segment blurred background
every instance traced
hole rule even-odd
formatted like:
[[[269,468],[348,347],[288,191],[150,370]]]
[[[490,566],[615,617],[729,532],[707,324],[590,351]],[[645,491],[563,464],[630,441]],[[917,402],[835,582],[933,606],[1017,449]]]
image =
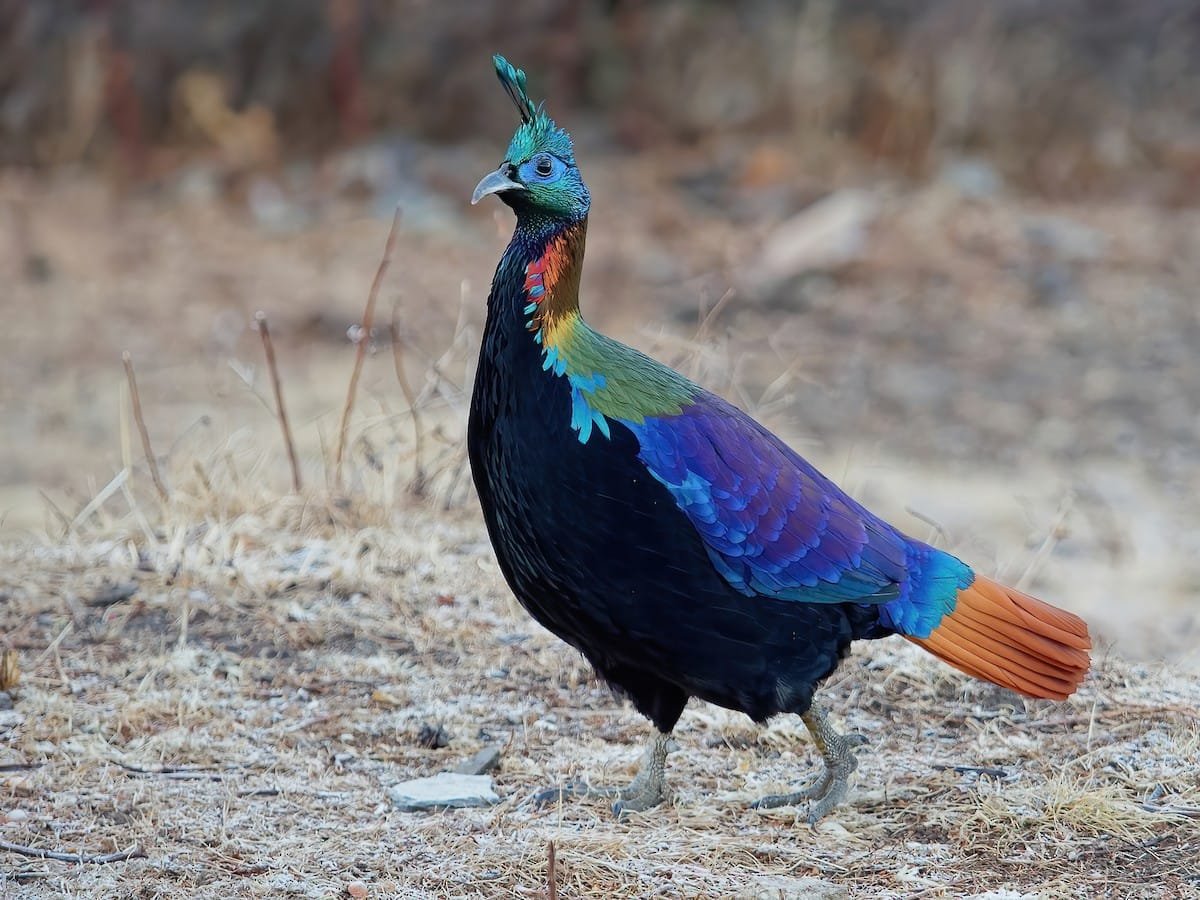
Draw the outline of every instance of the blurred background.
[[[355,406],[347,493],[373,496],[386,509],[418,482],[427,503],[474,511],[460,441],[490,275],[512,226],[500,204],[467,205],[472,186],[501,159],[516,117],[493,75],[490,54],[500,51],[528,71],[531,92],[572,135],[594,199],[584,286],[584,314],[599,327],[670,362],[763,418],[829,473],[899,525],[1086,614],[1130,655],[1196,658],[1200,581],[1200,305],[1200,5],[1182,0],[931,0],[592,2],[285,0],[138,3],[0,0],[0,536],[72,535],[131,513],[111,479],[122,470],[145,482],[120,355],[131,353],[149,434],[172,492],[243,483],[284,495],[290,483],[254,313],[270,321],[307,490],[326,489],[357,338],[370,350]],[[357,328],[395,208],[401,222],[370,335]]]

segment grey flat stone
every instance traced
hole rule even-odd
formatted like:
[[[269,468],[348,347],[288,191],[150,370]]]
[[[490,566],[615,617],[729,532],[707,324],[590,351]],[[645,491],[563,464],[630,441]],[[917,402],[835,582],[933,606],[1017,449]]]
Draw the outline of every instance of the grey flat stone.
[[[434,776],[416,779],[400,783],[387,790],[389,798],[401,811],[415,811],[436,809],[486,806],[497,803],[500,799],[493,789],[492,778],[487,775],[470,775],[454,773],[442,773]]]
[[[753,879],[734,896],[735,900],[844,900],[850,896],[847,889],[839,885],[815,877],[761,876]]]
[[[454,773],[469,775],[481,775],[491,771],[498,767],[501,755],[499,748],[492,746],[487,746],[454,768]]]

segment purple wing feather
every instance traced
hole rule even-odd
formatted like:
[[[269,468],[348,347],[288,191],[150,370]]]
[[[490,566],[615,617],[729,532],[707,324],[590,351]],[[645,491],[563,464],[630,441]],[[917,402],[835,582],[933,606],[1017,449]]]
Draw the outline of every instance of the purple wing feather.
[[[814,603],[848,602],[882,605],[881,620],[905,634],[926,635],[954,605],[955,593],[973,580],[971,570],[952,556],[910,539],[865,509],[757,422],[716,396],[703,392],[678,415],[623,423],[638,437],[641,462],[669,491],[703,540],[714,566],[732,587],[743,594]]]

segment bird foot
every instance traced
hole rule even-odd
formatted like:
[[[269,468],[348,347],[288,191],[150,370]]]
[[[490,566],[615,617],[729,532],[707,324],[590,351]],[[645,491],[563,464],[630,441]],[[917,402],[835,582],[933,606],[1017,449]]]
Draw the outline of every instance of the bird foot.
[[[767,795],[760,798],[752,803],[752,808],[759,809],[768,809],[795,805],[802,802],[817,799],[825,795],[830,788],[833,778],[826,769],[820,777],[807,787],[788,793]]]
[[[555,804],[568,798],[577,799],[597,798],[612,799],[612,811],[617,818],[624,818],[628,813],[645,811],[660,805],[665,798],[665,786],[661,780],[656,784],[650,779],[636,778],[626,787],[588,785],[582,782],[573,782],[560,786],[553,786],[539,791],[532,796],[532,802],[539,807]]]
[[[675,747],[666,734],[660,734],[655,737],[647,751],[637,774],[630,784],[622,788],[607,786],[592,786],[580,781],[575,781],[560,787],[553,787],[537,792],[532,799],[536,805],[543,806],[559,802],[567,798],[613,798],[612,811],[620,819],[632,812],[641,812],[655,807],[662,803],[666,796],[664,765],[667,753]]]
[[[625,788],[618,791],[611,810],[618,819],[625,818],[629,813],[646,811],[660,805],[666,797],[664,780],[638,777]]]
[[[592,786],[580,781],[574,781],[560,786],[551,786],[536,792],[530,799],[533,804],[540,807],[556,804],[564,800],[600,796],[616,796],[607,792],[615,790],[610,788]]]
[[[764,796],[752,804],[753,809],[770,809],[807,803],[806,821],[812,827],[822,818],[843,802],[849,791],[848,774],[854,770],[852,766],[847,772],[836,774],[827,771],[824,776],[808,788],[796,792]]]
[[[849,791],[849,777],[859,766],[853,750],[867,743],[867,737],[857,733],[839,734],[829,726],[823,711],[817,711],[805,720],[825,761],[825,768],[820,778],[808,787],[795,792],[765,796],[752,804],[754,809],[769,809],[808,803],[806,820],[811,827],[844,801]]]

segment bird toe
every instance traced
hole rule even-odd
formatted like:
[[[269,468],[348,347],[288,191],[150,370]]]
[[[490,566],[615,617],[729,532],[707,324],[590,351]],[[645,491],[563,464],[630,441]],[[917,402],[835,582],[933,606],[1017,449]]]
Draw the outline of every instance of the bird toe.
[[[591,791],[586,784],[578,781],[573,781],[562,785],[554,785],[535,792],[529,800],[536,806],[542,807],[559,803],[569,798],[574,798],[585,795]]]

